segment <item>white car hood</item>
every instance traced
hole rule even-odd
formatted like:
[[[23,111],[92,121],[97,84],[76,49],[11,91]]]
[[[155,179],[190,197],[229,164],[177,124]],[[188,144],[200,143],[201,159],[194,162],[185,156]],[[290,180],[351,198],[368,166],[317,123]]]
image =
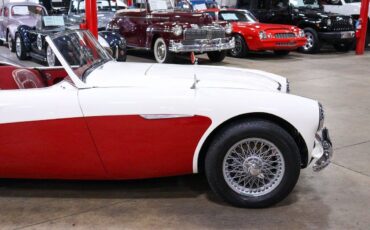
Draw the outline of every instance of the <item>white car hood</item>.
[[[257,70],[221,67],[209,66],[187,65],[154,64],[132,63],[122,63],[111,61],[98,68],[88,75],[86,82],[89,86],[96,87],[148,87],[165,88],[169,87],[174,88],[181,88],[185,87],[190,88],[230,88],[256,90],[279,91],[286,92],[287,84],[286,78],[273,74]]]

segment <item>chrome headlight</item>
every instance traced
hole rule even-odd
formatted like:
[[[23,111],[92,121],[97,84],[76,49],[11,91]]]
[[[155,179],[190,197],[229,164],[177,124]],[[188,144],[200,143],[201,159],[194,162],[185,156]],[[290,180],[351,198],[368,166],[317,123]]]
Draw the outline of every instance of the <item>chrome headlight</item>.
[[[332,22],[331,19],[327,19],[326,22],[327,26],[331,26]]]
[[[259,34],[259,38],[262,40],[267,39],[267,36],[265,31],[260,31]]]
[[[175,25],[172,29],[173,34],[176,36],[180,36],[182,34],[183,30],[182,26],[178,25]]]
[[[225,27],[225,30],[226,34],[231,34],[232,32],[232,28],[233,30],[232,25],[233,24],[227,23]]]
[[[318,103],[319,111],[319,121],[318,130],[321,130],[323,128],[324,124],[324,117],[325,119],[324,110],[322,105],[319,101]]]
[[[299,30],[299,34],[298,32],[299,37],[305,37],[305,33],[304,30]]]
[[[349,24],[352,25],[353,25],[353,19],[351,18],[349,18]]]

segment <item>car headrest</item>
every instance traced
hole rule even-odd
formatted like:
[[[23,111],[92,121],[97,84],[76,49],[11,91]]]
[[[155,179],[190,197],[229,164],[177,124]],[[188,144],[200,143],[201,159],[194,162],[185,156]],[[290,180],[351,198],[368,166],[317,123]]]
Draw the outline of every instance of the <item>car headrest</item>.
[[[24,89],[39,88],[46,87],[46,86],[42,81],[40,78],[41,77],[37,75],[33,72],[27,69],[17,69],[12,72],[12,75],[19,89]]]

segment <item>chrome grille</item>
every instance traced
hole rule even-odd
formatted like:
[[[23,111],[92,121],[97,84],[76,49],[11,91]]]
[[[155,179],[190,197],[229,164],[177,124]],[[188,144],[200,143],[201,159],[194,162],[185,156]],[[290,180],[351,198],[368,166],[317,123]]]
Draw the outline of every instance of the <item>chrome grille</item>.
[[[279,46],[294,46],[297,44],[294,42],[277,42],[276,45]]]
[[[223,28],[218,28],[214,27],[212,28],[190,28],[185,30],[184,33],[184,39],[187,40],[206,39],[225,38],[225,32]]]
[[[348,17],[335,17],[331,18],[331,20],[332,22],[331,27],[333,31],[345,31],[354,30],[354,26],[349,23],[350,18]]]
[[[274,37],[280,39],[289,38],[294,38],[295,36],[295,34],[293,33],[277,33],[273,35],[276,36]]]

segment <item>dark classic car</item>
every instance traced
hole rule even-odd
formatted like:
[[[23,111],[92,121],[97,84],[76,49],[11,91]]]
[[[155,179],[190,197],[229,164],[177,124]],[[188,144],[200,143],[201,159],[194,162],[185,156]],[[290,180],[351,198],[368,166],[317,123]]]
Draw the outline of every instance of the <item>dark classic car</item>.
[[[206,53],[212,62],[220,62],[225,58],[227,50],[234,48],[234,39],[230,36],[232,29],[231,24],[225,23],[217,23],[213,21],[212,17],[204,13],[198,13],[190,11],[190,9],[181,9],[175,8],[171,0],[143,0],[140,2],[136,2],[133,8],[118,11],[113,19],[107,26],[107,30],[117,31],[126,38],[128,47],[149,50],[153,50],[156,61],[160,63],[166,63],[171,62],[175,53]]]
[[[306,45],[299,50],[306,53],[315,53],[319,51],[322,43],[324,42],[332,44],[337,51],[347,51],[351,49],[355,40],[355,26],[351,17],[332,13],[325,12],[318,0],[238,0],[236,7],[249,10],[262,22],[295,25],[304,30],[307,40]]]
[[[105,30],[107,25],[113,17],[118,10],[127,8],[127,5],[121,0],[115,0],[117,1],[109,0],[97,0],[98,26],[98,31]],[[65,17],[65,22],[72,24],[82,24],[85,19],[85,0],[71,0],[69,8],[68,13]]]
[[[15,39],[16,55],[20,60],[24,60],[30,57],[40,61],[44,62],[49,66],[60,65],[51,48],[47,44],[45,40],[45,36],[52,36],[65,30],[78,29],[77,27],[65,27],[63,16],[43,16],[39,18],[36,27],[31,27],[24,25],[19,26],[15,35]],[[126,61],[126,41],[117,33],[109,31],[100,31],[98,37],[99,43],[118,61]],[[80,44],[68,44],[72,46]]]

